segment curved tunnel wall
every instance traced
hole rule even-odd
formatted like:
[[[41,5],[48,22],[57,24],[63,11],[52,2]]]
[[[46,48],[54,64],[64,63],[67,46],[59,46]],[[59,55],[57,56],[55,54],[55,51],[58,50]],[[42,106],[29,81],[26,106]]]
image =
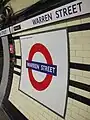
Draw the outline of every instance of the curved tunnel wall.
[[[8,37],[6,36],[1,38],[2,39],[3,51],[3,59],[4,59],[3,63],[3,67],[2,78],[0,86],[0,105],[1,105],[4,98],[4,96],[5,94],[8,81],[9,69],[9,61],[10,63],[9,58],[9,50],[8,41]]]
[[[3,65],[3,50],[2,41],[0,39],[0,84],[1,82],[2,77]]]
[[[16,62],[14,66],[14,69],[12,83],[10,94],[8,98],[9,104],[6,104],[7,111],[9,111],[14,117],[14,119],[22,118],[22,120],[30,119],[31,120],[77,120],[90,120],[90,87],[89,89],[90,83],[90,13],[85,15],[84,15],[74,18],[67,20],[61,21],[40,27],[34,28],[30,30],[23,31],[16,33],[12,34],[12,37],[15,43],[15,54]],[[25,36],[35,34],[42,32],[44,32],[49,30],[64,29],[66,28],[68,33],[69,45],[69,50],[70,58],[69,64],[70,70],[69,87],[68,94],[68,98],[66,110],[65,118],[63,118],[59,116],[53,112],[49,110],[48,109],[29,97],[20,91],[18,88],[20,81],[21,77],[22,61],[22,54],[21,47],[20,36]],[[11,110],[8,109],[10,108]],[[19,116],[20,114],[20,118]]]

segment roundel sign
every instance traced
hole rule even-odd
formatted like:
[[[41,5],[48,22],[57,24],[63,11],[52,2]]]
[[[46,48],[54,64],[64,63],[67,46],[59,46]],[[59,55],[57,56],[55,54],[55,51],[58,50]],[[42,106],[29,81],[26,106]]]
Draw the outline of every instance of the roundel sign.
[[[44,90],[48,87],[52,80],[53,75],[56,76],[57,74],[57,66],[55,65],[53,65],[52,57],[51,57],[50,53],[46,47],[42,44],[41,43],[37,43],[35,44],[34,44],[30,50],[29,54],[28,59],[26,62],[26,66],[28,69],[29,78],[32,85],[36,90],[40,91]],[[43,82],[38,82],[38,80],[35,80],[35,79],[33,75],[32,69],[40,72],[46,73],[46,76],[44,80],[41,81]],[[45,58],[47,63],[43,63],[35,61],[33,61],[33,58],[34,54],[38,53],[36,52],[42,53]]]
[[[29,97],[45,106],[56,113],[64,117],[65,113],[66,101],[67,96],[68,78],[68,53],[67,30],[65,29],[61,29],[63,30],[50,31],[48,32],[35,34],[26,36],[20,37],[22,54],[22,66],[21,79],[19,89]]]

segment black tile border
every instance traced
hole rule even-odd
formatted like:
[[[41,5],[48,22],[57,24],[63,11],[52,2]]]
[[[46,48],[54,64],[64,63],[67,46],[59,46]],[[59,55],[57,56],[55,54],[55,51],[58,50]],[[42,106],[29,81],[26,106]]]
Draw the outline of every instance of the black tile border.
[[[89,85],[75,81],[71,80],[69,81],[69,85],[83,90],[90,92],[90,85]]]
[[[21,73],[17,71],[14,70],[13,73],[19,76],[21,76]]]
[[[90,71],[90,65],[88,64],[75,63],[70,62],[70,68],[77,69],[77,70]]]
[[[68,96],[69,94],[68,98],[69,97],[80,102],[90,106],[90,99],[87,98],[82,96],[75,93],[73,93],[69,91],[69,92]]]
[[[68,32],[74,32],[79,31],[90,30],[90,23],[84,23],[86,24],[76,25],[68,27]]]
[[[21,56],[15,55],[16,60],[17,59],[21,59]]]
[[[14,65],[15,68],[21,69],[21,66],[17,65]]]
[[[19,38],[20,37],[16,36],[11,38],[13,38],[13,40],[17,41],[15,40],[19,40]]]

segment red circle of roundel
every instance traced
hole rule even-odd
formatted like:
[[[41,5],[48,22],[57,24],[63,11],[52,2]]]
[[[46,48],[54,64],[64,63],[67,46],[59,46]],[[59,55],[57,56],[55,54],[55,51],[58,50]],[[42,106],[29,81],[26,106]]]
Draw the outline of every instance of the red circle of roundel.
[[[28,72],[30,81],[32,85],[36,90],[40,91],[44,90],[48,87],[51,82],[52,78],[52,75],[48,74],[46,75],[45,79],[41,82],[36,81],[33,75],[32,70],[33,69],[28,68]],[[47,62],[47,64],[48,64],[52,65],[53,63],[51,56],[47,48],[43,45],[39,43],[37,43],[33,45],[29,53],[29,55],[28,60],[31,61],[32,61],[33,57],[36,52],[39,52],[43,54]]]

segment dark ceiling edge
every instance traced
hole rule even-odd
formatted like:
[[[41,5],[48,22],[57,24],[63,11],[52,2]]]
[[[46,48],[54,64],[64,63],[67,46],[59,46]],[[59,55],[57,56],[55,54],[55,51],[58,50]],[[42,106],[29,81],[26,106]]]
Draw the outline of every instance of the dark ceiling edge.
[[[77,0],[44,0],[46,1],[43,0],[41,0],[31,6],[21,10],[17,12],[18,13],[13,15],[15,16],[12,16],[12,17],[8,22],[6,25],[4,25],[2,29],[3,29],[10,26],[18,23],[31,18],[38,15],[48,11],[56,8],[62,6],[71,2],[75,1]],[[43,2],[41,1],[45,1]]]

